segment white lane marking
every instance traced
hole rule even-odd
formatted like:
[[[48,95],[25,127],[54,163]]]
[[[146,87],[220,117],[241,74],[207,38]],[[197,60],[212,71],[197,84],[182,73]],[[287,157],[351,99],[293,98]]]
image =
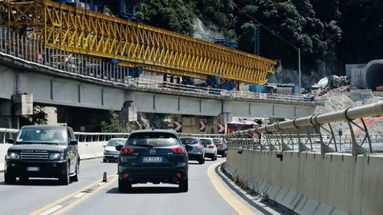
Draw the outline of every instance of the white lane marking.
[[[99,185],[97,186],[100,186],[104,184],[105,184],[105,182],[101,182],[97,184]]]
[[[79,193],[72,197],[76,198],[79,198],[86,194],[87,193],[82,192],[80,193]]]
[[[53,207],[40,214],[41,215],[48,215],[54,212],[55,211],[56,211],[63,207],[62,205],[57,205]]]

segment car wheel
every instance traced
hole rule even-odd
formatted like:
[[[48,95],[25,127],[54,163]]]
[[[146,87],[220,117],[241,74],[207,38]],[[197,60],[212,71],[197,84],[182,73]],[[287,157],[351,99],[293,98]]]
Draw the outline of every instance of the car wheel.
[[[203,164],[204,163],[204,159],[202,158],[201,158],[197,161],[199,161],[199,164]]]
[[[187,192],[188,190],[188,179],[186,178],[185,180],[181,180],[179,183],[179,191],[182,192]]]
[[[118,186],[119,192],[124,193],[126,193],[130,191],[132,187],[132,184],[128,182],[125,182],[119,179],[118,184]]]
[[[103,163],[106,163],[107,161],[107,159],[105,158],[103,158]]]
[[[222,153],[222,157],[226,157],[226,151]]]
[[[77,182],[78,180],[79,172],[79,168],[80,162],[78,161],[76,166],[75,175],[70,178],[72,180],[70,181],[74,181]]]
[[[4,177],[5,184],[14,184],[16,181],[16,177],[12,175],[6,173],[5,172]]]
[[[64,174],[59,178],[59,183],[62,185],[68,185],[70,182],[69,167],[68,169],[69,163],[70,162],[68,162],[64,170]]]

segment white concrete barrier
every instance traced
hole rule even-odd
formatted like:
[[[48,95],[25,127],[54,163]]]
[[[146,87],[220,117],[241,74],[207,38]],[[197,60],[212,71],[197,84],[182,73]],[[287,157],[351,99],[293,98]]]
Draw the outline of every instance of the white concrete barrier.
[[[87,159],[91,158],[102,157],[103,155],[104,148],[102,147],[108,142],[106,141],[102,141],[98,142],[87,142],[79,143],[78,148],[81,160],[82,159]]]
[[[9,147],[13,145],[11,144],[0,144],[0,171],[3,171],[4,169],[4,163],[6,154]]]
[[[283,152],[283,159],[276,158],[277,152],[247,150],[243,150],[243,154],[238,154],[236,148],[230,148],[228,152],[227,160],[224,166],[225,171],[232,175],[234,179],[239,181],[256,192],[265,194],[271,199],[300,214],[341,215],[349,214],[358,215],[383,215],[383,155],[373,154],[355,157],[347,154],[334,153],[323,155],[317,153],[307,152],[302,153],[294,152]]]
[[[101,157],[103,156],[103,152],[104,148],[102,147],[108,142],[106,141],[101,141],[97,142],[81,142],[78,144],[78,148],[81,160],[86,159]],[[4,171],[4,166],[5,156],[9,147],[13,145],[11,144],[0,144],[0,171]]]

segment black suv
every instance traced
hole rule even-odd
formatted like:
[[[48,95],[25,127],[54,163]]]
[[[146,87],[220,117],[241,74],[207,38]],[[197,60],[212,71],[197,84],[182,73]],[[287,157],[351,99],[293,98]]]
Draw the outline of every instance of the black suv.
[[[116,146],[116,149],[120,151],[118,166],[119,181],[118,186],[120,192],[128,192],[134,183],[146,183],[150,182],[155,184],[164,183],[178,184],[180,192],[187,192],[188,188],[188,157],[178,135],[175,131],[167,130],[140,130],[131,133],[124,146]]]
[[[23,126],[17,135],[16,140],[12,139],[7,140],[11,143],[15,144],[9,148],[5,160],[5,174],[4,176],[6,184],[11,184],[16,182],[16,177],[19,177],[20,181],[25,182],[27,181],[29,177],[39,177],[58,178],[60,183],[61,184],[66,185],[70,183],[70,180],[74,181],[78,181],[80,159],[78,151],[78,143],[73,133],[72,128],[65,126]]]

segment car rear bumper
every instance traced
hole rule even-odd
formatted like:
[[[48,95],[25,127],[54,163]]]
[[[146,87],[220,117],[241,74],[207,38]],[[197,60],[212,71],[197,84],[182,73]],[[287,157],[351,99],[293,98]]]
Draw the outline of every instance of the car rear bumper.
[[[216,153],[212,152],[206,152],[205,155],[205,157],[212,158],[216,156]]]
[[[110,159],[117,160],[119,158],[119,154],[114,154],[116,155],[110,154],[104,154],[104,158],[106,159]]]
[[[181,179],[183,180],[187,178],[188,174],[188,166],[185,162],[181,165],[179,165],[172,167],[131,167],[123,166],[119,165],[118,170],[119,168],[119,180],[127,182],[134,184],[135,183],[146,183],[150,182],[155,183],[178,183]],[[177,178],[177,173],[181,174],[181,176]]]
[[[67,161],[63,160],[65,161],[51,161],[47,162],[25,161],[6,161],[6,166],[5,171],[6,173],[16,177],[49,177],[56,178],[61,176],[65,174],[66,173],[66,169]]]
[[[204,158],[204,154],[202,152],[200,153],[188,153],[188,156],[189,160],[200,160]]]

